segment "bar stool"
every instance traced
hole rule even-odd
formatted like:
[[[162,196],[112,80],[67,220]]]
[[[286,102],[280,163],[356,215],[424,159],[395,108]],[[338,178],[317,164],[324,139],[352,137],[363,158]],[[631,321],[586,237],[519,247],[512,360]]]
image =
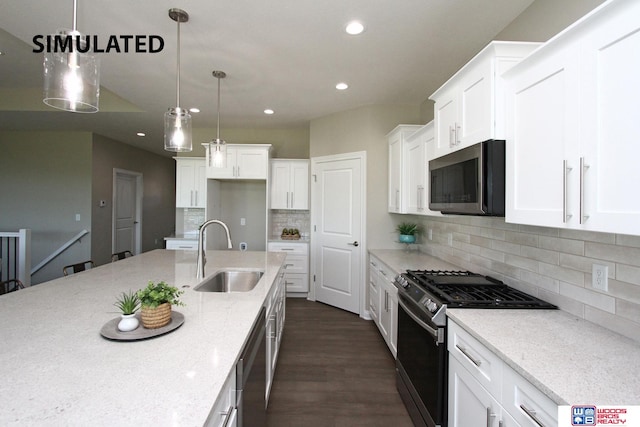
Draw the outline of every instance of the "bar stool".
[[[0,282],[0,294],[13,292],[18,290],[20,289],[24,289],[24,286],[20,280],[16,279],[11,279],[4,281]]]
[[[127,258],[133,256],[132,252],[128,250],[126,250],[124,251],[112,254],[111,259],[112,263],[113,262]]]
[[[71,273],[76,273],[84,271],[88,268],[94,268],[95,266],[94,262],[91,260],[87,260],[87,261],[75,264],[70,265],[63,267],[63,272],[64,276],[68,276],[69,274],[69,270],[71,270]]]

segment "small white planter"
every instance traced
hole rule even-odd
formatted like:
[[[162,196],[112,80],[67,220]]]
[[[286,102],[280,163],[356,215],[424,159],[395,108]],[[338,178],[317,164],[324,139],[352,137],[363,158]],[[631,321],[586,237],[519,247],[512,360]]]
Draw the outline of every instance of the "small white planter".
[[[126,315],[122,314],[121,319],[117,326],[118,330],[123,332],[127,332],[135,330],[139,325],[139,321],[135,314]]]

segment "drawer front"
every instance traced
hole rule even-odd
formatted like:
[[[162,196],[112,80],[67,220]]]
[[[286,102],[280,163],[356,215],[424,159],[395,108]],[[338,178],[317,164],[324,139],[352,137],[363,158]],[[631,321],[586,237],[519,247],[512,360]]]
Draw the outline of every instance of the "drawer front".
[[[508,366],[505,366],[503,370],[503,390],[502,403],[507,412],[522,426],[539,426],[552,427],[558,425],[557,418],[558,406],[542,392]]]
[[[226,381],[204,425],[207,427],[219,427],[232,425],[233,420],[237,417],[236,402],[236,372],[234,368]]]
[[[170,239],[166,240],[166,249],[171,250],[198,250],[198,240]]]
[[[283,267],[286,274],[295,273],[304,274],[308,273],[308,256],[292,255],[287,255],[286,259]]]
[[[496,400],[500,401],[502,390],[501,385],[502,377],[503,363],[500,359],[477,340],[450,319],[448,321],[448,340],[447,347],[451,356],[456,358],[480,383]]]
[[[309,292],[309,278],[308,274],[292,274],[286,273],[284,279],[285,286],[287,292]]]
[[[378,289],[374,281],[370,281],[369,288],[369,308],[373,319],[377,324],[379,316],[379,311],[378,307],[379,297]]]
[[[301,255],[308,256],[308,243],[296,243],[274,242],[268,242],[268,251],[277,252],[284,252],[290,254]]]

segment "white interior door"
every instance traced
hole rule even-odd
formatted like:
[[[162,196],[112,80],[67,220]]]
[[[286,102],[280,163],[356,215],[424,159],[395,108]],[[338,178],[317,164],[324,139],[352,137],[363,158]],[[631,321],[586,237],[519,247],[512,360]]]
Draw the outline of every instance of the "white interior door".
[[[316,300],[355,313],[362,313],[364,308],[363,298],[364,294],[363,287],[365,274],[363,270],[365,243],[365,221],[364,221],[366,161],[365,152],[312,159],[312,204],[311,208],[312,218],[312,270]]]
[[[132,172],[114,170],[113,218],[113,228],[112,251],[114,253],[128,250],[135,254],[140,252],[141,183],[142,175],[138,173]]]

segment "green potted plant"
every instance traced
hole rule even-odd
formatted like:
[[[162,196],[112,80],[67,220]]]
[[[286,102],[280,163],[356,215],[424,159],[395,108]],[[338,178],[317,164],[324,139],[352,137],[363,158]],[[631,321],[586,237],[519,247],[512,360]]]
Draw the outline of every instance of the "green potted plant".
[[[140,301],[136,293],[135,293],[130,290],[128,293],[123,292],[120,296],[116,298],[116,302],[113,304],[121,311],[121,319],[117,326],[118,330],[125,332],[135,330],[139,325],[139,320],[134,316],[140,306]]]
[[[396,230],[399,234],[399,241],[402,243],[415,243],[416,239],[416,236],[422,234],[422,228],[418,224],[406,222],[402,222],[396,226]]]
[[[171,309],[172,305],[183,306],[184,304],[179,300],[179,296],[185,293],[170,285],[163,281],[156,283],[149,281],[147,287],[140,290],[136,293],[141,305],[141,319],[144,327],[150,329],[154,329],[162,327],[168,324],[171,320]]]

